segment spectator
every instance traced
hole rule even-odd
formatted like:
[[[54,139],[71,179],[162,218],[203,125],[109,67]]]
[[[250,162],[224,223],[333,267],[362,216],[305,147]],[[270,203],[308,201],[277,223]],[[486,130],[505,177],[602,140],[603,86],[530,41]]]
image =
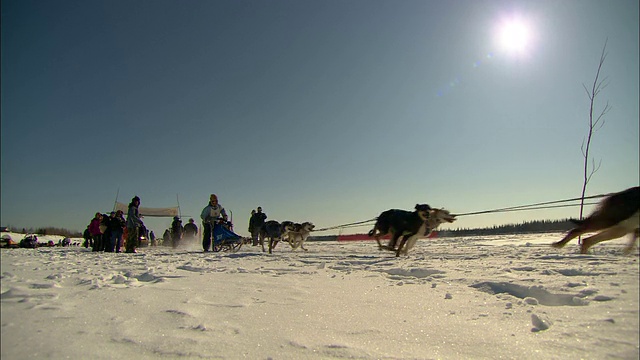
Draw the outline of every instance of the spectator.
[[[132,200],[128,207],[128,213],[126,222],[127,232],[126,253],[137,253],[136,248],[138,247],[139,237],[139,228],[143,223],[140,217],[139,212],[139,206],[141,202],[139,197],[135,196]]]
[[[84,242],[83,245],[86,249],[87,248],[90,246],[91,246],[91,233],[89,229],[89,224],[83,233]]]
[[[175,216],[171,225],[171,236],[172,246],[174,249],[178,247],[179,244],[183,234],[184,228],[181,221],[178,216]]]
[[[184,226],[184,236],[190,240],[192,240],[196,238],[198,231],[198,229],[195,223],[193,218],[190,218],[188,223]]]
[[[204,252],[208,252],[212,244],[212,240],[213,230],[215,223],[220,218],[226,222],[227,220],[227,215],[225,209],[218,203],[218,199],[215,194],[211,194],[209,203],[203,210],[201,214],[201,218],[203,222],[203,244]]]
[[[109,226],[112,214],[115,215],[115,212],[111,212],[110,215],[102,214],[102,217],[100,227],[102,234],[101,240],[97,251],[106,251],[111,239],[111,234]]]
[[[252,209],[249,222],[249,226],[248,230],[250,234],[252,234],[254,230],[253,229],[253,218],[256,212],[256,210],[254,209]]]
[[[94,217],[91,221],[89,225],[89,230],[91,235],[92,243],[92,251],[98,251],[99,242],[101,241],[102,233],[100,230],[100,227],[102,216],[101,212],[97,212]]]
[[[109,223],[110,239],[105,251],[109,252],[113,252],[120,253],[122,244],[124,228],[126,227],[126,221],[124,218],[122,210],[118,210],[117,212],[112,212],[111,218]]]
[[[258,243],[258,238],[260,230],[264,223],[268,215],[262,212],[262,208],[258,207],[256,211],[252,216],[250,220],[250,225],[252,240],[252,245],[257,247]]]
[[[169,229],[166,229],[164,233],[163,234],[163,244],[170,244],[171,240],[171,234]]]

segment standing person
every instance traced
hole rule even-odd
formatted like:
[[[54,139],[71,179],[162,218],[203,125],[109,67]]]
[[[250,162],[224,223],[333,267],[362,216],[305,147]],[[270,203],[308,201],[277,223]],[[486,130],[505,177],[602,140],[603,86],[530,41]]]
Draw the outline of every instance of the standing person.
[[[179,244],[183,234],[184,228],[181,221],[178,216],[175,216],[171,225],[171,234],[172,246],[174,249],[178,247]]]
[[[184,234],[185,238],[188,238],[190,242],[191,241],[196,238],[198,231],[198,229],[195,223],[193,218],[190,218],[188,222],[184,227]]]
[[[99,242],[101,242],[102,234],[100,227],[102,216],[101,212],[97,212],[94,217],[91,221],[89,225],[89,230],[91,235],[92,243],[92,251],[98,251]]]
[[[169,229],[166,229],[164,233],[163,234],[162,241],[162,245],[167,246],[170,244],[171,240],[171,234]]]
[[[250,220],[250,226],[252,238],[252,245],[257,247],[258,243],[258,238],[260,230],[264,223],[267,217],[266,213],[263,213],[261,207],[257,207],[257,211],[252,216]]]
[[[215,223],[221,216],[224,221],[227,221],[227,215],[225,209],[218,203],[218,199],[215,194],[211,194],[209,203],[203,210],[201,214],[201,218],[203,222],[203,247],[205,252],[208,252],[212,244],[212,240],[213,230]]]
[[[89,224],[83,233],[84,242],[83,245],[86,249],[87,248],[90,246],[91,240],[91,233],[89,229]]]
[[[121,251],[122,242],[124,230],[126,226],[126,221],[124,218],[122,209],[116,212],[112,212],[112,214],[109,225],[110,235],[110,240],[107,249],[104,250],[108,252],[113,252],[120,253]]]
[[[111,212],[110,215],[104,214],[103,213],[100,227],[102,234],[101,245],[100,243],[99,251],[107,251],[111,238],[110,225],[111,217],[115,216],[115,212]]]
[[[254,228],[254,223],[253,225],[254,218],[254,214],[255,216],[256,210],[254,209],[252,209],[249,222],[249,226],[248,230],[250,234],[253,234]]]
[[[116,211],[111,211],[108,217],[103,215],[103,219],[102,223],[104,227],[103,238],[103,251],[108,252],[113,252],[116,244],[112,244],[112,239],[111,235],[112,233],[111,228],[111,224],[116,215]],[[105,216],[108,219],[105,220]]]
[[[126,222],[127,232],[126,253],[137,253],[136,248],[138,245],[139,237],[139,233],[138,231],[141,225],[143,224],[139,214],[139,206],[141,202],[139,197],[136,195],[128,206],[128,213]]]

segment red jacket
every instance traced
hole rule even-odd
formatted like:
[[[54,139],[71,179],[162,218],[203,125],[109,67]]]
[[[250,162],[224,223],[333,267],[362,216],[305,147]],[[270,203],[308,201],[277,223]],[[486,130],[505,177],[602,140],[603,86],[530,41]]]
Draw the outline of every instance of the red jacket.
[[[100,219],[95,218],[93,219],[92,219],[89,226],[89,230],[92,236],[99,235],[101,234],[100,228],[99,228],[101,221]]]

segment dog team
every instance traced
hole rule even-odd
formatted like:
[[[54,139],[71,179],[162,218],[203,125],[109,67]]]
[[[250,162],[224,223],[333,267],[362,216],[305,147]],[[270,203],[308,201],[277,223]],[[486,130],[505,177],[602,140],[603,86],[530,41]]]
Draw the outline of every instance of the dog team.
[[[253,246],[261,245],[263,253],[265,250],[265,239],[268,239],[268,252],[271,253],[279,241],[288,242],[293,250],[300,248],[305,251],[304,243],[310,235],[315,226],[312,222],[295,223],[291,221],[286,221],[280,222],[273,220],[266,221],[267,215],[262,212],[262,208],[258,206],[257,210],[252,211],[248,229],[251,234],[252,242]]]
[[[587,218],[580,220],[570,220],[577,225],[561,240],[551,245],[556,248],[561,248],[572,239],[590,232],[597,233],[584,239],[580,242],[580,251],[584,254],[593,246],[599,242],[619,238],[631,233],[631,238],[625,249],[625,253],[631,252],[635,247],[636,242],[640,236],[640,187],[633,187],[623,191],[607,195]],[[428,237],[441,224],[454,222],[457,216],[446,210],[432,208],[427,204],[416,204],[413,212],[396,209],[391,209],[383,212],[377,217],[375,225],[368,235],[376,239],[379,249],[395,252],[396,258],[402,254],[407,255],[415,245],[418,239]],[[267,215],[262,212],[262,208],[258,206],[257,211],[252,211],[249,228],[252,238],[253,246],[260,245],[265,252],[265,239],[268,240],[268,250],[270,254],[280,240],[288,242],[293,249],[301,248],[306,251],[304,244],[314,227],[311,222],[295,223],[288,221],[279,222],[274,220],[266,221]],[[386,235],[392,236],[387,245],[382,245],[381,238]]]
[[[582,240],[580,249],[583,254],[591,247],[600,242],[617,238],[632,234],[631,239],[625,250],[626,254],[632,251],[640,234],[640,187],[633,187],[623,191],[610,194],[600,201],[596,209],[584,220],[570,220],[577,225],[561,240],[551,245],[556,248],[561,248],[572,239],[590,232],[597,233]],[[376,239],[379,249],[395,252],[396,258],[402,254],[407,255],[415,245],[418,239],[427,237],[441,224],[454,222],[457,216],[444,209],[435,209],[426,204],[416,204],[413,212],[404,210],[392,209],[382,212],[376,219],[375,225],[368,235]],[[289,221],[280,222],[273,220],[266,221],[267,216],[259,206],[251,215],[249,229],[253,246],[260,245],[265,253],[265,240],[268,240],[268,250],[270,254],[280,241],[287,242],[293,250],[300,248],[307,252],[304,244],[314,229],[314,224],[310,222],[296,223]],[[217,221],[227,222],[226,210],[218,203],[217,195],[212,194],[208,205],[203,209],[201,216],[203,223],[203,246],[206,252],[211,245],[214,225]],[[382,245],[381,238],[387,235],[391,236],[387,245]]]

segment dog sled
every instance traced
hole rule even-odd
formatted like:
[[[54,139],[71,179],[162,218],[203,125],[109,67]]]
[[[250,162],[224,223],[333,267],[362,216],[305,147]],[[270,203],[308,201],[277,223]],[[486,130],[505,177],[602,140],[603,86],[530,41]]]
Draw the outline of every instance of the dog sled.
[[[232,231],[233,227],[232,223],[228,221],[220,220],[214,224],[212,238],[213,236],[212,251],[215,252],[237,252],[241,248],[245,241],[240,235],[236,234]]]

